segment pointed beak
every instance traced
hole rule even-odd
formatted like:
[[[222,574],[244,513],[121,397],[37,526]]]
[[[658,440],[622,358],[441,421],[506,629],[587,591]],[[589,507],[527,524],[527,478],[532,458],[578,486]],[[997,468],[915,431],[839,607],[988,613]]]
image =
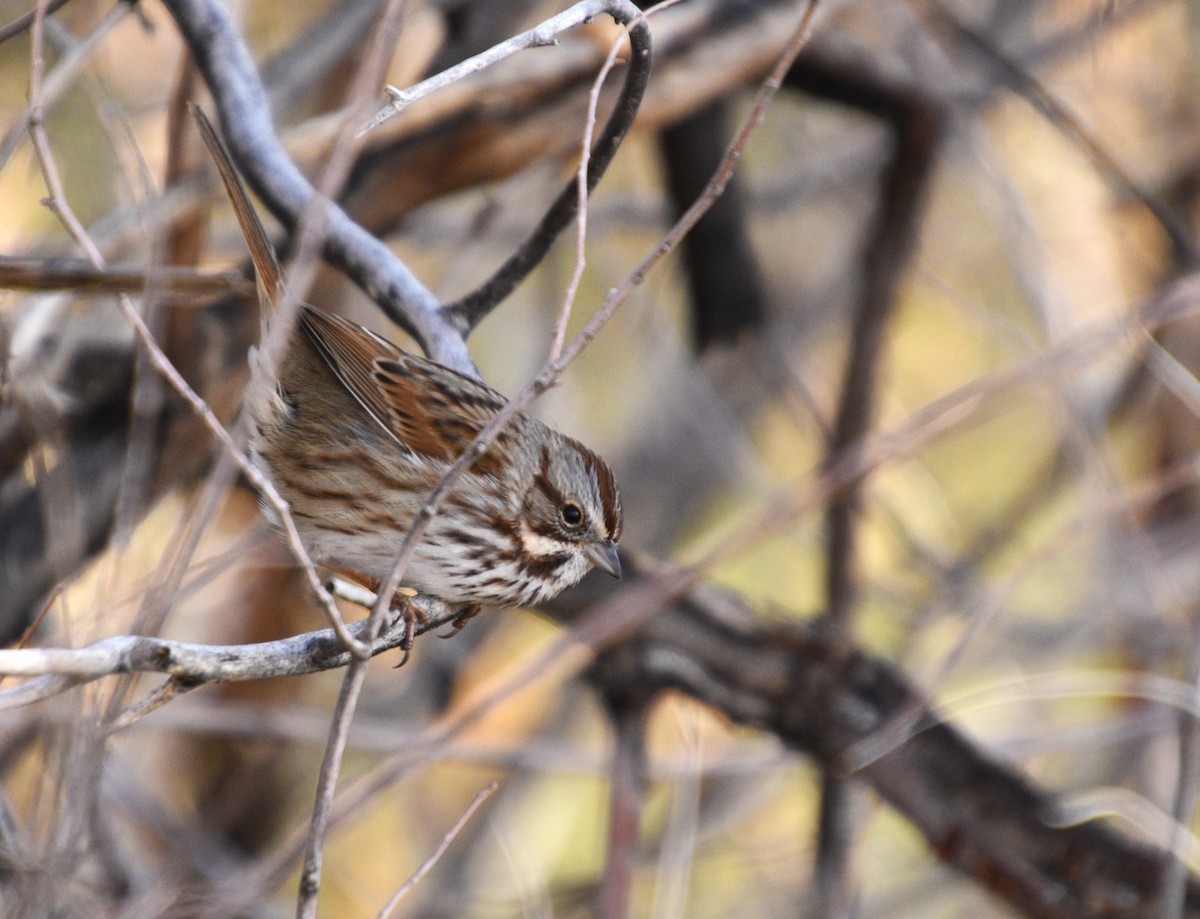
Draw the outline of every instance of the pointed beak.
[[[593,566],[618,579],[621,579],[621,567],[616,544],[611,540],[603,540],[605,541],[589,544],[585,550],[585,555]]]

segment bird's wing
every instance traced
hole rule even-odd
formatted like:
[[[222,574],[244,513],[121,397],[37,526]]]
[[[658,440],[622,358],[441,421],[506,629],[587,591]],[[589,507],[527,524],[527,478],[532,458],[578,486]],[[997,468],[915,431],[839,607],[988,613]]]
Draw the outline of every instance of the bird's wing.
[[[340,381],[372,417],[393,437],[414,453],[432,460],[451,461],[459,455],[508,400],[482,383],[436,363],[409,354],[369,330],[333,314],[306,305],[301,314],[301,326]]]

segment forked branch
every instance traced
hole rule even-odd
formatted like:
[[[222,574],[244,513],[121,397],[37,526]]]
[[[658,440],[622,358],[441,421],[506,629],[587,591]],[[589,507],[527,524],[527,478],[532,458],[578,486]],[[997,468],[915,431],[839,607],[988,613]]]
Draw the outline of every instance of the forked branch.
[[[576,215],[574,184],[562,193],[530,238],[479,291],[445,307],[388,247],[334,205],[328,207],[324,257],[347,273],[390,317],[412,335],[431,359],[475,376],[475,369],[465,343],[465,335],[532,270],[545,254],[554,238]],[[209,87],[232,158],[264,203],[291,230],[316,192],[285,152],[272,125],[266,92],[247,47],[223,7],[214,0],[165,0]],[[624,86],[609,121],[589,159],[588,189],[594,188],[626,134],[646,88],[650,64],[650,34],[640,11],[628,0],[586,0],[552,20],[566,27],[606,13],[629,28],[632,55]],[[524,47],[552,40],[543,27],[525,41]]]

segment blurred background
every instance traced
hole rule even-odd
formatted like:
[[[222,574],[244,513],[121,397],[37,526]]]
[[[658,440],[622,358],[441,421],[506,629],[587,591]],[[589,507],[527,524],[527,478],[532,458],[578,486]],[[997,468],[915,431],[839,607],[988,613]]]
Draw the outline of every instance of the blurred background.
[[[734,184],[684,246],[651,274],[534,413],[592,446],[613,464],[625,503],[625,548],[684,563],[715,552],[708,578],[771,621],[815,620],[898,668],[956,727],[1059,798],[1073,820],[1103,819],[1140,841],[1163,845],[1176,814],[1190,821],[1189,776],[1200,760],[1190,719],[1199,667],[1200,510],[1197,494],[1200,322],[1193,314],[1200,129],[1197,7],[1177,0],[915,3],[830,2],[740,163]],[[235,419],[258,322],[244,244],[183,104],[209,102],[173,19],[162,5],[70,0],[45,22],[44,123],[67,199],[113,270],[91,275],[54,213],[27,128],[31,63],[30,0],[0,0],[0,333],[4,354],[0,433],[0,631],[8,642],[77,646],[129,631],[224,645],[322,629],[326,622],[244,483],[212,480],[213,441],[138,351],[111,291],[127,286],[167,354],[224,421]],[[5,913],[12,915],[289,916],[317,773],[341,672],[200,688],[108,737],[104,725],[162,679],[115,677],[0,716]],[[549,669],[448,740],[436,729],[522,671],[562,630],[534,610],[481,616],[447,642],[423,637],[402,670],[393,651],[372,665],[341,778],[349,813],[330,831],[320,915],[374,916],[491,780],[500,785],[395,916],[588,916],[605,862],[612,742],[609,715],[577,668]],[[1011,909],[940,861],[913,825],[860,789],[840,798],[811,759],[681,693],[662,694],[649,711],[648,792],[636,857],[631,913],[640,916],[1007,916]],[[469,292],[515,249],[573,173],[583,133],[588,89],[618,30],[606,17],[418,102],[367,138],[342,199],[443,300]],[[586,270],[571,323],[577,329],[699,193],[804,8],[800,2],[683,2],[651,17],[656,63],[636,124],[588,207]],[[282,5],[239,0],[231,9],[270,91],[276,127],[295,161],[314,176],[381,7],[373,0]],[[387,78],[403,87],[537,23],[566,5],[522,0],[411,0]],[[511,396],[542,367],[576,256],[571,228],[540,267],[469,339],[484,380]],[[307,297],[414,347],[354,285],[324,268]],[[847,830],[836,884],[816,883],[830,813]],[[821,472],[866,449],[868,473],[841,490],[822,487]],[[610,104],[624,72],[616,68],[600,105]]]

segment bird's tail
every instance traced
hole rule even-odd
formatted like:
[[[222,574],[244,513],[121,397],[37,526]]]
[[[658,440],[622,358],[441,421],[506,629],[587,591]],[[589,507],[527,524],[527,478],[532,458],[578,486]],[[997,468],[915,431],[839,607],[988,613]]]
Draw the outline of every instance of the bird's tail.
[[[192,104],[190,108],[197,123],[200,133],[216,164],[248,247],[255,270],[265,339],[266,326],[282,293],[282,276],[279,263],[256,211],[250,201],[244,186],[234,167],[226,149],[203,110]]]

